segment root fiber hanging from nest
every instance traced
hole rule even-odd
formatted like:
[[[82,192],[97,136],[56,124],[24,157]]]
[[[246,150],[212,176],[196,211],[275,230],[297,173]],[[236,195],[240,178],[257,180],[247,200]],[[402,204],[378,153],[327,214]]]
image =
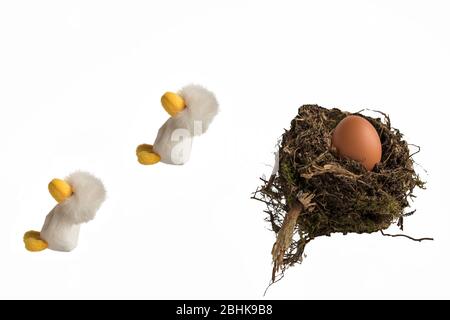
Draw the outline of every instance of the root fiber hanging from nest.
[[[413,213],[403,213],[409,205],[415,187],[424,188],[424,184],[415,171],[408,145],[399,130],[392,128],[388,116],[380,112],[384,119],[373,118],[357,113],[369,121],[375,128],[379,135],[382,145],[382,159],[372,171],[368,171],[357,161],[339,157],[331,145],[331,138],[333,130],[340,121],[351,113],[335,109],[328,109],[315,105],[305,105],[299,108],[298,115],[292,120],[290,129],[284,133],[279,144],[278,157],[278,171],[267,180],[262,178],[263,184],[255,193],[253,198],[265,203],[267,207],[268,221],[278,237],[272,249],[273,265],[272,282],[276,281],[278,275],[282,276],[287,268],[302,261],[306,245],[315,238],[336,233],[346,234],[351,233],[371,233],[385,230],[393,224],[397,224],[403,231],[403,218]],[[431,240],[425,238],[416,240]]]

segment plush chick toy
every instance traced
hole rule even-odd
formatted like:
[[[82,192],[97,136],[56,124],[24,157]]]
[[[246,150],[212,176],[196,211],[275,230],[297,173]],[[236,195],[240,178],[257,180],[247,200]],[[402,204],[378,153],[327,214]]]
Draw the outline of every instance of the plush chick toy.
[[[178,93],[167,92],[162,96],[161,101],[164,108],[171,116],[159,130],[155,141],[153,145],[144,144],[139,146],[136,152],[139,162],[144,165],[151,165],[161,162],[168,164],[179,165],[185,164],[189,160],[192,146],[192,141],[194,136],[198,136],[206,132],[210,124],[219,111],[218,104],[214,94],[201,86],[195,85],[189,85],[180,90]]]
[[[80,225],[93,219],[101,205],[104,201],[106,196],[105,188],[100,180],[88,173],[84,172],[77,172],[72,174],[64,180],[56,179],[52,180],[49,185],[49,191],[52,196],[58,203],[54,208],[47,216],[41,231],[42,232],[30,231],[24,234],[24,241],[26,249],[33,252],[40,251],[47,249],[69,252],[76,248],[78,241]]]

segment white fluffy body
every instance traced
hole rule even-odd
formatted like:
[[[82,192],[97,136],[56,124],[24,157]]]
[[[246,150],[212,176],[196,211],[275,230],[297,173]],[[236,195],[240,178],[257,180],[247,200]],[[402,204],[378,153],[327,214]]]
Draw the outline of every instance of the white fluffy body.
[[[77,246],[80,227],[80,223],[85,223],[93,219],[106,197],[106,191],[103,184],[99,179],[88,173],[84,172],[75,172],[65,179],[71,186],[73,190],[73,195],[69,198],[56,206],[47,216],[40,235],[48,244],[49,249],[60,251],[71,251]]]
[[[181,89],[178,94],[186,101],[187,108],[180,113],[177,117],[185,120],[187,125],[193,136],[201,135],[207,131],[214,118],[219,113],[219,106],[216,98],[214,94],[203,87],[198,85],[189,85]]]
[[[219,111],[219,106],[216,98],[213,93],[201,86],[197,85],[189,85],[180,90],[178,94],[185,100],[186,108],[174,117],[168,119],[160,129],[153,145],[154,149],[161,157],[163,163],[180,165],[184,164],[189,160],[192,146],[192,140],[194,136],[198,136],[206,132],[214,118]]]

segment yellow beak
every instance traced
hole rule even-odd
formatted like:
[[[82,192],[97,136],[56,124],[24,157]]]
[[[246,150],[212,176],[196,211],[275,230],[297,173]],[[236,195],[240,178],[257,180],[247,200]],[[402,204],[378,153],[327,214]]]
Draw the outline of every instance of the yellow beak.
[[[176,115],[180,112],[184,110],[186,106],[184,99],[179,95],[171,92],[167,92],[161,97],[161,102],[164,108],[172,117]]]
[[[51,195],[59,204],[71,196],[73,193],[72,187],[66,182],[62,180],[58,179],[53,179],[49,184],[48,188]]]

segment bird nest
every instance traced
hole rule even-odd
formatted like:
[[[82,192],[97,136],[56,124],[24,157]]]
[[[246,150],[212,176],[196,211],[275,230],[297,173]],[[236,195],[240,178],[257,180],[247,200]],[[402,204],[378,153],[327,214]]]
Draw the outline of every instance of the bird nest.
[[[347,234],[352,233],[372,233],[384,230],[396,223],[403,230],[404,218],[414,212],[406,212],[415,187],[424,188],[424,183],[414,169],[414,163],[407,143],[398,129],[392,128],[389,117],[379,111],[381,118],[374,118],[358,113],[372,124],[378,133],[382,144],[382,160],[371,171],[367,171],[359,162],[338,156],[336,151],[331,146],[332,131],[341,120],[351,114],[335,108],[328,109],[315,105],[305,105],[299,108],[298,115],[292,120],[290,129],[284,133],[279,144],[278,157],[278,170],[268,179],[262,178],[263,184],[255,193],[253,198],[266,204],[267,219],[277,237],[272,252],[274,266],[272,276],[272,283],[283,276],[288,267],[301,262],[304,256],[305,246],[314,239],[321,236],[329,236],[333,233]]]

